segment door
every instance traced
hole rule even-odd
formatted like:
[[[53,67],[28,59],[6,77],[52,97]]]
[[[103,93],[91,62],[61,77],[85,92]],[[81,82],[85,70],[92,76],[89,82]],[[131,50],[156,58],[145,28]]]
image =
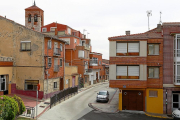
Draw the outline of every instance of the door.
[[[64,85],[63,78],[60,78],[60,90],[63,90],[64,89]]]
[[[70,79],[68,79],[68,88],[70,88]]]
[[[96,72],[96,80],[98,83],[98,72]]]
[[[177,94],[173,94],[173,97],[172,100],[173,98],[172,102],[173,100],[172,104],[173,110],[174,110],[180,107],[180,94],[176,93]]]
[[[136,110],[143,111],[143,91],[131,91],[125,90],[124,92],[123,90],[122,101],[122,109],[125,110]]]
[[[75,87],[75,76],[73,76],[72,79],[72,87]]]

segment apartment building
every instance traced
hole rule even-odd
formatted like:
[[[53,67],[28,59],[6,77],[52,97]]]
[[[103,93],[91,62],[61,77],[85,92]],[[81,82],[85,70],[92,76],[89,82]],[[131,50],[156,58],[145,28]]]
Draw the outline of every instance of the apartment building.
[[[136,34],[130,34],[130,31],[126,31],[126,35],[111,37],[108,38],[110,47],[109,50],[109,86],[113,88],[119,88],[119,110],[136,110],[163,114],[163,43],[162,28],[160,24],[158,24],[157,27],[144,33]]]
[[[57,23],[54,22],[44,26],[42,26],[41,31],[43,33],[56,36],[61,39],[67,42],[66,46],[65,47],[65,60],[66,66],[76,66],[78,67],[78,71],[79,77],[78,75],[79,81],[80,88],[81,87],[85,87],[89,85],[89,81],[86,75],[85,74],[86,69],[90,68],[89,67],[88,62],[89,64],[89,54],[91,51],[91,40],[86,38],[85,35],[81,34],[81,32],[73,29],[70,27],[66,25]]]
[[[102,60],[102,64],[103,68],[104,72],[103,70],[105,76],[104,77],[105,80],[109,80],[109,60],[103,59]]]

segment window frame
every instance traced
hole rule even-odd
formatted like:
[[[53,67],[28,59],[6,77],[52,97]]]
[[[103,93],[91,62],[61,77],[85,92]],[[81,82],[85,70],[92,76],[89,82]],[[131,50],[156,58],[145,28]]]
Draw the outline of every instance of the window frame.
[[[51,49],[52,47],[52,41],[50,40],[48,40],[48,49]]]
[[[150,78],[159,79],[160,69],[159,67],[154,67],[148,67],[148,78]],[[158,77],[154,77],[154,75],[155,69],[154,71],[155,68],[159,68],[158,69],[159,72]],[[149,69],[151,68],[152,69],[153,68],[153,73],[153,77],[149,77]]]
[[[63,46],[61,42],[60,44],[60,50],[62,53],[63,50]]]
[[[52,58],[51,57],[48,57],[48,67],[51,67],[52,66]],[[51,63],[50,66],[49,66],[49,63]],[[51,60],[50,59],[51,59]],[[50,61],[49,61],[50,60]],[[51,62],[50,61],[51,61]]]
[[[47,32],[47,28],[45,26],[43,29],[42,27],[42,32]]]
[[[20,51],[31,51],[31,41],[21,41],[20,44]],[[26,46],[26,44],[29,43],[30,43],[30,49],[26,49],[27,44]],[[25,43],[25,47],[25,49],[22,49],[22,44]]]
[[[58,27],[50,27],[50,31],[53,32],[55,32],[55,29]],[[53,31],[53,29],[54,29],[54,30]]]
[[[57,82],[54,82],[54,89],[57,89]]]
[[[148,43],[148,52],[147,50],[148,56],[153,55],[153,56],[156,55],[158,56],[160,52],[160,44],[158,43]],[[149,54],[149,45],[153,45],[153,54]],[[158,45],[159,47],[159,49],[158,54],[155,54],[155,45]]]
[[[34,16],[34,22],[38,22],[38,15],[36,13]]]
[[[31,23],[31,14],[28,14],[28,22]]]
[[[116,68],[116,79],[139,79],[140,77],[140,66],[138,65],[117,65]],[[128,74],[129,74],[128,70],[128,66],[138,66],[139,68],[139,72],[138,76],[129,76]],[[119,66],[126,66],[127,67],[127,75],[126,76],[118,76],[117,73],[117,67]]]
[[[158,91],[156,90],[149,90],[149,97],[158,97]],[[152,94],[153,94],[153,95],[152,96]]]
[[[39,84],[39,80],[26,80],[24,81],[24,90],[28,90],[28,91],[36,91],[37,90],[37,86]],[[35,84],[33,84],[33,89],[27,89],[28,87],[26,88],[26,85],[27,84],[26,81],[36,81],[38,83],[35,85]],[[32,83],[28,85],[32,85]],[[36,86],[36,87],[35,86]]]
[[[140,55],[140,42],[139,41],[137,42],[129,41],[131,42],[116,42],[116,56],[139,56]],[[127,53],[118,53],[117,51],[117,47],[118,43],[127,43]],[[128,46],[129,43],[138,43],[139,47],[138,50],[139,52],[128,52],[128,48],[129,44]]]
[[[59,67],[62,67],[63,66],[63,62],[62,57],[60,60]]]

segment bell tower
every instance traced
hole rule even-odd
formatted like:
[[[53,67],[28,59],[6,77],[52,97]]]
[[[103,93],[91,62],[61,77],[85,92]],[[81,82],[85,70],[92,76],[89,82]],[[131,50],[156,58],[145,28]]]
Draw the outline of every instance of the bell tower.
[[[41,32],[41,27],[44,26],[44,11],[38,7],[36,5],[35,0],[34,3],[32,6],[25,9],[25,26],[30,29],[32,29],[36,31]]]

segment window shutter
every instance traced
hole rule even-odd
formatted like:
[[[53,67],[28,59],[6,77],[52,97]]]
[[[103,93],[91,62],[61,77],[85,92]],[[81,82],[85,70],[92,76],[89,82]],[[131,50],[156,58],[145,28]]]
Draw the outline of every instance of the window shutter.
[[[128,52],[139,52],[139,43],[128,43]]]
[[[117,43],[117,51],[115,52],[120,53],[127,53],[127,43]]]
[[[158,44],[153,46],[156,47],[154,49],[154,53],[155,55],[159,55],[159,45]]]
[[[152,78],[154,77],[154,69],[153,68],[149,68],[149,77]]]
[[[159,78],[159,68],[154,68],[154,76],[155,78]]]
[[[80,50],[78,52],[78,57],[80,58],[84,58],[84,51]]]
[[[116,75],[119,76],[127,76],[127,66],[117,66]]]
[[[27,43],[21,43],[21,50],[25,50],[25,44]]]
[[[128,66],[128,76],[139,76],[139,66]]]

